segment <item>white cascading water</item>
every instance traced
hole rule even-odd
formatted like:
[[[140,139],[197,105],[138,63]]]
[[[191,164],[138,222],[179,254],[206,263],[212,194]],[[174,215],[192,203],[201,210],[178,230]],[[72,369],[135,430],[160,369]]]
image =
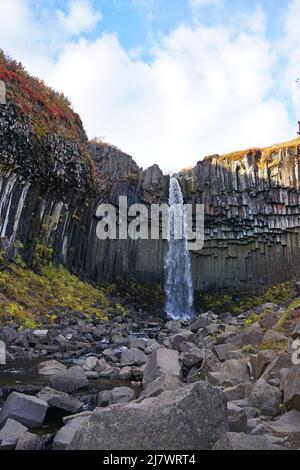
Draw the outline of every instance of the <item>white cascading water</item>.
[[[193,287],[191,267],[190,256],[187,245],[186,228],[186,217],[182,192],[178,180],[173,177],[170,178],[169,201],[168,241],[168,251],[165,264],[166,283],[165,281],[166,307],[165,309],[167,316],[174,320],[187,320],[193,315]],[[176,234],[177,232],[182,233],[181,239],[177,239]]]

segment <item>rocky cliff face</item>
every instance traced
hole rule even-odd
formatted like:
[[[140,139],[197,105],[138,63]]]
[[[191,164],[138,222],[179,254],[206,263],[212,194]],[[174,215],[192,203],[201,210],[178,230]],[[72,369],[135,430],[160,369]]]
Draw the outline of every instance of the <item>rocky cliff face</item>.
[[[87,145],[87,139],[80,122],[75,115],[76,129],[75,137],[66,126],[64,119],[55,117],[55,129],[47,133],[37,131],[41,128],[14,100],[14,95],[8,94],[8,100],[0,105],[0,230],[1,244],[14,257],[19,241],[23,246],[23,257],[30,264],[49,259],[53,259],[96,281],[118,277],[153,282],[162,282],[166,242],[159,240],[98,240],[96,236],[96,208],[101,201],[117,205],[119,196],[128,196],[128,204],[139,202],[147,204],[167,202],[169,181],[156,164],[145,170],[138,167],[131,157],[112,146],[94,143]],[[186,202],[205,204],[205,242],[203,250],[192,253],[192,267],[195,290],[222,288],[246,288],[266,285],[300,276],[299,239],[300,177],[299,173],[300,141],[293,141],[284,145],[262,150],[255,149],[222,157],[212,156],[198,162],[195,168],[178,175]]]

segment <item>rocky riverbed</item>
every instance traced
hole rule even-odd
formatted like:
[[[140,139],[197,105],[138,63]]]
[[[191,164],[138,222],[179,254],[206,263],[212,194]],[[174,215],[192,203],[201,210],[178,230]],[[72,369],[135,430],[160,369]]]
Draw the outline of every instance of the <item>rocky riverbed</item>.
[[[265,304],[236,316],[228,312],[218,315],[211,311],[197,315],[189,322],[165,321],[154,318],[150,320],[142,315],[134,317],[114,316],[105,321],[95,318],[88,319],[79,312],[60,313],[55,323],[46,320],[39,330],[20,330],[15,323],[0,329],[0,401],[0,449],[106,449],[172,449],[176,450],[201,449],[300,449],[300,367],[297,354],[300,331],[300,295],[296,284],[294,296],[282,305]]]

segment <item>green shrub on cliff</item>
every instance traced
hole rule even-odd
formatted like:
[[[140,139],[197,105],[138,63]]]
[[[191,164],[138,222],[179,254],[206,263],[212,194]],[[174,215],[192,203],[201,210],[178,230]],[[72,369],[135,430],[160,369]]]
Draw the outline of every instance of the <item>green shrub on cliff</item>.
[[[94,315],[104,320],[111,309],[110,302],[103,290],[94,287],[88,283],[84,282],[61,266],[48,265],[41,267],[40,275],[27,268],[21,263],[5,263],[5,267],[0,272],[0,324],[5,324],[12,321],[17,323],[24,328],[35,328],[41,316],[47,315],[49,319],[55,320],[54,307],[58,306],[81,312],[88,316]]]

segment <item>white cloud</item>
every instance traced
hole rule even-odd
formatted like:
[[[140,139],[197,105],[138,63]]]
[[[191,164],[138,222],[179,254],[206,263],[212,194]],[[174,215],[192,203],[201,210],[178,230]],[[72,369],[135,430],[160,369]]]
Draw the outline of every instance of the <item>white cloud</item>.
[[[77,41],[61,42],[56,58],[45,49],[45,42],[60,32],[58,26],[54,33],[43,33],[32,17],[27,0],[10,0],[1,8],[6,20],[0,31],[0,43],[19,60],[51,85],[71,98],[75,109],[80,113],[89,136],[103,136],[109,141],[131,154],[138,164],[145,167],[157,162],[166,171],[195,164],[197,160],[208,154],[225,152],[253,146],[261,146],[291,138],[294,132],[284,102],[271,97],[274,83],[272,77],[276,57],[269,42],[265,37],[262,20],[258,20],[255,27],[246,27],[242,30],[234,30],[234,25],[207,28],[197,24],[194,28],[182,25],[160,39],[152,53],[152,60],[147,62],[138,55],[125,50],[115,35],[106,33],[91,42],[78,36]],[[18,28],[5,27],[13,22]],[[294,43],[298,39],[295,25]],[[300,54],[296,63],[300,64]]]
[[[197,8],[205,6],[215,5],[220,4],[224,1],[222,0],[190,0],[190,4],[192,8]]]
[[[81,114],[90,136],[100,135],[130,153],[143,167],[158,162],[164,170],[175,169],[194,163],[203,156],[212,153],[229,151],[251,146],[267,145],[290,137],[292,132],[287,112],[283,103],[267,97],[273,84],[271,74],[273,59],[268,42],[260,36],[242,33],[233,37],[226,28],[206,28],[199,26],[195,29],[182,25],[162,40],[153,51],[153,60],[149,64],[125,51],[115,36],[106,34],[91,43],[84,41],[70,45],[62,52],[50,78],[51,84],[66,91]]]
[[[300,117],[300,87],[296,82],[296,78],[300,78],[300,36],[299,32],[300,12],[300,0],[292,0],[288,6],[285,18],[285,33],[280,44],[281,49],[281,53],[283,53],[287,59],[284,73],[285,83],[284,83],[286,91],[290,98],[294,106],[295,114]]]
[[[102,15],[100,11],[94,10],[93,6],[90,0],[70,0],[69,5],[69,10],[68,15],[61,11],[58,11],[58,17],[62,25],[67,32],[73,34],[77,34],[88,31],[94,29],[98,22],[102,19]]]

